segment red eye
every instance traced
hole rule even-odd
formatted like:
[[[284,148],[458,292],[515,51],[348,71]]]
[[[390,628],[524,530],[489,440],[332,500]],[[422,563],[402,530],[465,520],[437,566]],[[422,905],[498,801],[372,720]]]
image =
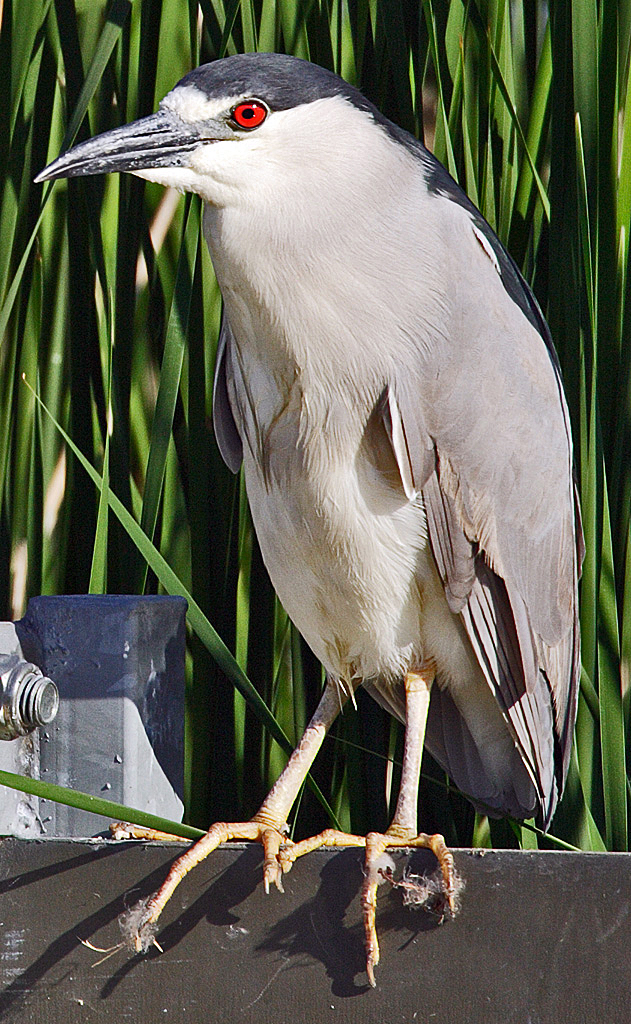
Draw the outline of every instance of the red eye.
[[[261,103],[253,100],[240,103],[232,110],[232,117],[235,123],[240,127],[246,129],[253,129],[259,127],[267,117],[268,111],[266,107]]]

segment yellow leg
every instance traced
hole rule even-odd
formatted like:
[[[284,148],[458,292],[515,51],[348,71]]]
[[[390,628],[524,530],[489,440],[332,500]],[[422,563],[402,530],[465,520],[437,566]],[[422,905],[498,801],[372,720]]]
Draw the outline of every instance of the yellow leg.
[[[148,841],[175,841],[182,842],[184,837],[169,833],[164,832],[155,829],[126,822],[119,821],[115,823],[110,824],[109,828],[112,838],[119,840],[132,839],[140,839]]]
[[[278,857],[284,872],[288,871],[297,858],[322,846],[366,846],[365,871],[361,897],[364,920],[367,972],[370,984],[375,987],[374,969],[379,961],[379,947],[375,922],[378,885],[380,881],[381,859],[387,848],[404,847],[421,847],[431,849],[438,860],[442,874],[444,895],[450,914],[455,912],[456,881],[452,856],[441,835],[431,836],[417,832],[417,814],[418,792],[426,723],[434,671],[430,668],[424,671],[408,672],[405,678],[406,702],[406,730],[401,782],[395,815],[387,833],[370,833],[365,837],[343,833],[330,829],[296,844],[283,844]]]
[[[370,833],[366,838],[365,876],[362,888],[362,906],[364,922],[366,957],[366,968],[369,981],[372,987],[376,986],[374,971],[380,959],[379,943],[376,928],[377,889],[380,879],[380,862],[386,849],[401,847],[424,848],[430,849],[438,860],[442,875],[444,896],[451,916],[456,914],[456,892],[458,884],[454,869],[453,857],[441,835],[429,835],[422,833],[416,835],[398,836],[392,833],[392,825],[386,834]]]
[[[276,868],[278,851],[283,840],[281,830],[255,818],[248,822],[232,823],[215,823],[202,838],[176,860],[159,890],[146,901],[141,901],[121,918],[121,927],[125,932],[129,926],[129,933],[125,937],[136,952],[146,952],[153,942],[158,919],[164,907],[183,878],[221,844],[235,839],[260,841],[264,849],[264,874],[267,892],[269,889],[269,875],[279,875]]]
[[[177,886],[189,871],[223,843],[232,840],[254,840],[262,843],[264,850],[264,881],[267,892],[273,883],[282,891],[282,873],[288,871],[297,858],[322,846],[365,846],[365,876],[361,895],[364,918],[367,973],[371,986],[375,985],[374,970],[379,961],[379,947],[375,922],[378,884],[380,880],[380,861],[386,849],[397,847],[424,847],[432,850],[439,862],[447,907],[454,913],[457,884],[452,857],[442,836],[417,834],[417,806],[420,769],[433,671],[407,673],[405,680],[406,698],[406,731],[401,783],[395,816],[386,834],[370,833],[365,837],[328,829],[318,835],[295,844],[285,841],[286,819],[328,729],[350,694],[342,692],[336,683],[328,683],[319,705],[300,743],[294,751],[286,767],[252,821],[235,823],[215,823],[203,837],[176,861],[160,889],[147,900],[138,904],[120,920],[125,940],[136,951],[146,951],[153,942],[159,916]]]
[[[379,961],[379,946],[375,921],[380,861],[386,849],[397,847],[421,847],[431,849],[437,858],[441,869],[445,896],[451,913],[455,910],[453,858],[440,835],[431,836],[417,832],[417,811],[420,774],[431,688],[434,677],[433,667],[415,672],[408,672],[405,677],[406,709],[405,739],[401,781],[396,811],[392,822],[386,834],[372,833],[366,837],[365,877],[362,892],[368,979],[375,986],[374,969]]]
[[[315,757],[329,728],[350,694],[341,690],[336,683],[328,682],[318,707],[299,744],[293,752],[284,770],[253,819],[248,822],[229,823],[223,822],[215,823],[202,838],[176,860],[159,890],[146,901],[142,901],[125,914],[120,920],[126,943],[137,952],[146,950],[153,944],[159,916],[176,888],[188,872],[210,854],[222,843],[232,840],[254,840],[262,843],[264,850],[264,881],[266,892],[273,883],[282,891],[282,868],[279,851],[285,840],[286,819]]]

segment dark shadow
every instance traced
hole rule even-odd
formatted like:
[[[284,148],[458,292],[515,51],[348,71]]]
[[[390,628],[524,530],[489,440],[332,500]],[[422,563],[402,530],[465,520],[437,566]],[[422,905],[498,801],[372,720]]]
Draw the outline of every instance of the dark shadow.
[[[50,865],[4,879],[0,883],[0,896],[6,893],[44,880],[48,878],[61,876],[68,871],[72,871],[86,864],[94,862],[96,856],[103,857],[119,854],[121,850],[116,846],[95,843],[85,852],[75,857],[62,860]],[[63,848],[67,850],[67,843],[63,841]],[[85,851],[85,846],[83,842],[82,847]]]
[[[98,910],[59,935],[36,960],[31,963],[0,995],[0,1020],[12,1019],[20,1005],[28,999],[32,991],[45,977],[48,971],[81,945],[81,939],[87,940],[99,931],[116,921],[123,907],[121,893],[117,891],[114,898]],[[65,873],[95,859],[95,850],[68,860],[63,860],[2,883],[3,890],[19,885],[33,884],[38,881]],[[148,895],[159,886],[165,875],[166,866],[162,865],[140,882],[138,888],[138,897]],[[98,856],[110,857],[124,853],[127,842],[119,846],[98,849]],[[98,960],[98,953],[93,953],[94,958]]]
[[[320,885],[315,896],[271,927],[268,937],[256,948],[280,952],[287,961],[306,955],[322,963],[332,984],[332,993],[346,997],[361,995],[369,989],[365,976],[365,959],[362,925],[347,927],[344,922],[349,906],[358,895],[362,882],[362,852],[355,849],[343,849],[325,863],[320,874]],[[298,861],[292,871],[299,872],[302,865]],[[364,974],[358,985],[354,979]]]
[[[239,917],[231,911],[249,898],[258,886],[262,884],[262,850],[258,843],[245,848],[237,860],[226,868],[221,868],[213,874],[211,882],[198,899],[188,907],[172,922],[159,931],[157,938],[164,952],[171,950],[204,919],[211,924],[222,927],[239,922]],[[103,987],[101,995],[105,1000],[142,960],[162,955],[155,947],[146,954],[134,956],[119,967]],[[167,868],[162,868],[157,884],[148,882],[154,875],[138,884],[138,898],[148,895],[164,880]]]
[[[323,862],[316,894],[273,924],[255,950],[278,952],[291,970],[308,958],[323,964],[334,995],[347,998],[365,993],[369,987],[366,980],[363,930],[358,905],[351,911],[355,924],[345,924],[351,904],[359,899],[362,880],[362,850],[344,848]],[[12,1020],[34,991],[44,983],[48,972],[55,968],[55,987],[67,977],[71,967],[60,979],[59,966],[64,958],[77,953],[81,939],[98,941],[93,937],[107,929],[112,946],[120,939],[116,923],[121,911],[155,891],[164,880],[169,864],[162,863],[124,893],[116,890],[117,866],[108,869],[114,898],[60,934],[0,995],[0,1020]],[[157,938],[164,952],[174,949],[203,920],[221,929],[241,921],[235,910],[249,899],[261,884],[262,850],[258,844],[247,845],[229,866],[210,870],[201,881],[198,867],[196,884],[205,886],[199,898],[158,931]],[[402,933],[402,949],[419,933],[437,927],[437,919],[420,911],[414,913],[402,907],[400,895],[385,884],[379,889],[378,931],[381,938],[398,931]],[[124,855],[128,842],[115,847],[98,848],[3,881],[0,892],[32,884],[93,863],[96,857]],[[142,962],[162,955],[156,948],[143,955],[131,955],[123,949],[111,961],[112,973],[101,989],[101,998],[106,1001]],[[415,851],[410,855],[395,853],[398,876],[405,865],[416,874],[435,871],[435,859],[426,851]],[[99,952],[82,951],[95,964],[99,959]],[[298,875],[302,865],[298,862],[291,873]],[[282,898],[274,904],[282,915]],[[182,851],[176,849],[172,860]]]
[[[320,873],[320,884],[315,895],[272,925],[266,938],[254,948],[261,951],[277,951],[290,966],[306,956],[321,963],[331,981],[331,990],[334,995],[346,998],[363,994],[370,988],[366,980],[363,923],[345,925],[345,919],[351,903],[358,898],[361,889],[363,850],[343,849],[326,861]],[[202,894],[170,923],[158,932],[157,938],[164,952],[171,950],[204,919],[213,926],[222,927],[238,924],[240,918],[235,909],[248,900],[262,883],[262,851],[258,843],[246,847],[235,862],[215,873]],[[438,918],[421,910],[413,910],[403,907],[400,894],[385,883],[379,890],[377,925],[380,936],[397,931],[402,932],[402,949],[420,933],[435,929],[439,924]],[[416,850],[409,853],[394,853],[398,876],[406,869],[416,874],[433,873],[437,863],[430,851]],[[161,955],[156,948],[143,957],[133,956],[118,967],[101,990],[102,999],[107,999],[142,960]],[[153,875],[139,883],[137,889],[139,898],[156,888]],[[275,904],[282,915],[282,899]],[[299,861],[292,870],[298,872],[301,866]]]
[[[257,948],[278,951],[287,959],[307,955],[322,963],[332,983],[331,991],[334,995],[347,998],[365,993],[369,988],[366,978],[363,922],[348,926],[344,922],[349,907],[361,890],[363,850],[343,849],[326,862],[320,874],[320,886],[315,896],[271,928],[269,935]],[[382,939],[388,932],[399,931],[405,933],[402,949],[421,932],[434,930],[440,923],[438,918],[421,910],[413,911],[403,906],[401,896],[384,882],[378,891],[377,933]],[[411,853],[394,854],[398,877],[404,868],[416,874],[432,874],[436,868],[436,860],[429,851],[416,850]],[[298,862],[293,870],[301,870]],[[360,983],[355,980],[359,975]]]

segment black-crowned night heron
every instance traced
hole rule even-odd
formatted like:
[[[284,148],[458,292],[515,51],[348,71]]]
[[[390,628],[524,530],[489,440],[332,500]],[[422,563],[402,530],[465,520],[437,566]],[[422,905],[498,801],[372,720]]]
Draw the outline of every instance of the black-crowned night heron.
[[[439,163],[418,141],[382,116],[359,92],[328,71],[291,57],[252,53],[218,61],[191,72],[163,100],[156,114],[83,143],[48,166],[38,180],[121,170],[201,196],[205,204],[204,229],[225,305],[214,389],[214,424],[220,451],[234,473],[243,467],[256,532],[269,574],[288,613],[327,670],[328,682],[317,710],[286,768],[251,822],[217,825],[174,866],[163,887],[137,914],[136,947],[150,944],[160,910],[185,872],[224,840],[259,839],[265,848],[264,884],[277,883],[296,857],[324,843],[365,844],[367,867],[363,893],[370,982],[379,956],[374,921],[379,860],[388,846],[430,846],[441,864],[446,901],[453,902],[452,860],[441,837],[417,834],[417,795],[423,744],[475,805],[491,814],[539,818],[548,826],[565,781],[575,714],[579,658],[577,591],[582,539],[573,481],[570,427],[556,355],[542,314],[527,284],[487,223]],[[292,846],[283,838],[287,817],[321,742],[341,707],[361,684],[407,726],[397,812],[386,835],[346,836],[331,832]]]

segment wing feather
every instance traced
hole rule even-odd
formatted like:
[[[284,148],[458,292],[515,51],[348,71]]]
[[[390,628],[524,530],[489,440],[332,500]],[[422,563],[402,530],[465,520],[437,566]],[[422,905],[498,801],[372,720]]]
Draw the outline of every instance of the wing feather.
[[[213,423],[215,435],[221,456],[228,467],[233,473],[238,473],[241,465],[243,454],[242,441],[231,409],[228,392],[228,375],[229,369],[231,333],[228,320],[224,312],[217,350],[213,391]]]
[[[414,473],[414,485],[423,498],[431,547],[451,611],[460,615],[478,661],[536,792],[536,806],[545,825],[549,824],[567,774],[580,668],[577,609],[577,583],[582,555],[582,535],[573,479],[569,421],[558,368],[544,320],[540,330],[523,308],[538,309],[522,277],[514,270],[511,285],[527,290],[520,305],[505,290],[495,264],[478,243],[480,280],[465,274],[459,290],[459,305],[444,333],[462,342],[418,348],[419,377],[391,381],[390,419],[400,419],[408,455],[404,471],[415,470],[415,452],[421,453],[422,479]],[[428,747],[453,776],[473,785],[467,792],[481,803],[488,802],[489,781],[473,753],[466,721],[455,728],[455,716],[466,716],[466,710],[438,697],[446,716],[437,732],[440,716],[434,711],[428,724]],[[532,793],[517,778],[514,791],[495,801],[496,812],[532,814]],[[487,288],[488,305],[480,304],[480,283]],[[427,473],[427,448],[433,448],[433,470]],[[395,458],[401,459],[401,445],[393,446]],[[500,244],[493,235],[494,252]]]

